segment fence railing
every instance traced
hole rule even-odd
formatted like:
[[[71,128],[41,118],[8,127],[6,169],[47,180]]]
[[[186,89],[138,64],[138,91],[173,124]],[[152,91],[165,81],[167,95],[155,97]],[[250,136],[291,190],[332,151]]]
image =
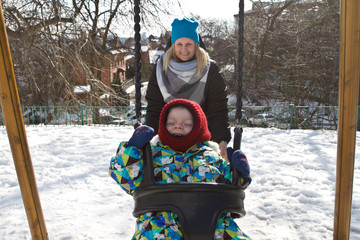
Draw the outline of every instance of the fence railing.
[[[242,118],[240,122],[235,119],[235,115],[236,111],[233,107],[229,106],[229,121],[232,126],[239,124],[245,127],[273,127],[283,129],[337,129],[338,117],[338,110],[337,106],[299,106],[289,105],[287,106],[244,106],[242,109]],[[136,123],[135,106],[24,106],[22,109],[24,121],[26,125],[91,125],[95,124],[106,125],[133,125]],[[0,108],[0,127],[5,125],[3,114]],[[146,118],[146,109],[142,108],[142,123]],[[357,128],[359,131],[359,112],[357,118]]]
[[[273,127],[283,129],[337,129],[338,117],[338,106],[296,106],[291,104],[287,106],[244,106],[242,112],[242,119],[241,121],[242,125],[261,127]],[[233,110],[228,113],[231,120],[232,116],[235,115],[235,110]],[[357,120],[359,127],[359,117],[358,115]]]

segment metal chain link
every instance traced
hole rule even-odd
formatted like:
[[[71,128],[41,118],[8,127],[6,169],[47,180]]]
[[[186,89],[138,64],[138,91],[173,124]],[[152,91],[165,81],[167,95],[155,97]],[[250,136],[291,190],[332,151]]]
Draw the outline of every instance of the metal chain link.
[[[136,66],[135,73],[135,101],[136,99],[135,106],[137,123],[133,126],[136,127],[141,124],[141,119],[142,115],[141,110],[141,61],[141,46],[140,39],[141,41],[140,32],[140,0],[135,0],[134,3],[135,3],[134,10],[134,20],[135,24],[134,27],[135,33],[134,37],[135,41],[135,62]]]
[[[237,77],[238,89],[237,96],[236,111],[236,115],[237,123],[240,124],[240,121],[242,117],[242,81],[243,73],[242,69],[243,65],[243,45],[244,25],[244,0],[240,0],[239,3],[238,25],[238,60]]]
[[[238,26],[238,58],[237,77],[238,89],[237,93],[236,112],[235,116],[236,118],[237,125],[234,129],[233,147],[234,151],[236,149],[240,149],[241,147],[241,142],[243,130],[241,126],[242,110],[242,81],[243,73],[242,69],[243,65],[243,44],[244,22],[244,0],[240,0],[239,3]]]

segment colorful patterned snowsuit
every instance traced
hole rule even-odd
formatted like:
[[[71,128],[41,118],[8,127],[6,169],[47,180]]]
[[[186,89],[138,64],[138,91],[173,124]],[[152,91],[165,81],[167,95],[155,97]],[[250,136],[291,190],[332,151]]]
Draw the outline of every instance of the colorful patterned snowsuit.
[[[153,154],[154,174],[155,181],[159,183],[192,182],[205,182],[230,183],[232,176],[229,165],[226,161],[219,157],[213,147],[215,143],[209,142],[196,144],[185,153],[177,152],[171,149],[167,146],[163,146],[159,141],[154,141],[155,137],[151,146]],[[130,195],[138,188],[142,180],[143,163],[142,156],[142,151],[133,146],[125,147],[126,142],[121,142],[118,149],[116,156],[111,159],[109,175]],[[176,214],[168,211],[162,212],[151,212],[141,215],[137,220],[136,230],[132,240],[168,239],[183,239],[183,235],[181,229],[181,225]],[[243,233],[231,217],[230,213],[223,213],[218,220],[214,239],[222,239],[227,240],[234,239],[250,239],[247,235]],[[252,180],[249,174],[249,181],[243,182],[244,190]]]

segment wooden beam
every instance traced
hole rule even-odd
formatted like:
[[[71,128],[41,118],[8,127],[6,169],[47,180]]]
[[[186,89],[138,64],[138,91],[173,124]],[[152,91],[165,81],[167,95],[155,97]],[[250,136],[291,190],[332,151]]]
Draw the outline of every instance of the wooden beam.
[[[26,136],[25,128],[16,84],[14,71],[5,26],[1,3],[0,4],[0,95],[1,105],[11,149],[19,183],[24,205],[30,229],[32,235],[32,239],[48,239],[48,236],[43,215],[34,173]]]
[[[337,157],[336,180],[335,208],[334,217],[334,231],[333,240],[349,240],[350,232],[353,184],[355,153],[356,127],[358,112],[359,86],[360,74],[359,76],[360,60],[360,0],[341,0],[340,35],[340,56],[339,97],[339,105],[338,140]]]

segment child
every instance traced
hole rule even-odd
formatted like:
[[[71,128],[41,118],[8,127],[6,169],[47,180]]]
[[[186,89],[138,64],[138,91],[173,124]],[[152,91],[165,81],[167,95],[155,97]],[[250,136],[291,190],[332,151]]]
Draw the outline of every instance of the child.
[[[142,154],[142,147],[152,139],[151,146],[153,156],[154,174],[155,182],[160,183],[193,182],[214,182],[227,184],[231,183],[232,175],[231,167],[224,159],[219,156],[217,143],[210,142],[211,135],[208,129],[206,117],[200,106],[196,102],[183,99],[175,99],[166,104],[161,112],[160,117],[158,135],[153,138],[154,132],[152,128],[145,125],[138,127],[129,141],[120,143],[116,156],[110,160],[110,175],[128,194],[132,194],[138,187],[142,180],[143,163]],[[183,239],[181,224],[176,214],[168,211],[152,212],[141,215],[137,220],[135,233],[132,239]],[[232,218],[230,213],[223,213],[217,222],[214,239],[251,239],[243,233]],[[228,153],[233,164],[241,176],[243,190],[251,183],[250,170],[245,155],[239,150],[234,152],[229,148]]]

